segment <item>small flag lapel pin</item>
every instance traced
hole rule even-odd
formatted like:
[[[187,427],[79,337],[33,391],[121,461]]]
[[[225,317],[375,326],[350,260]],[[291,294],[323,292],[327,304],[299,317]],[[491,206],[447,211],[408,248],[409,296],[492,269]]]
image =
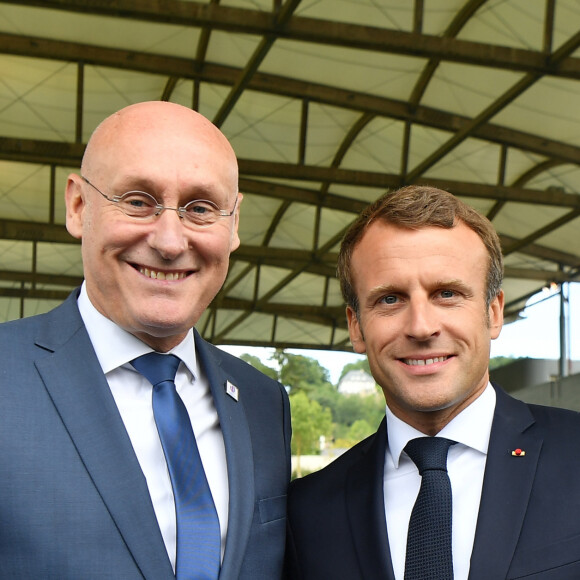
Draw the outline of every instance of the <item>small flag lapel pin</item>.
[[[519,448],[517,448],[511,452],[511,455],[517,457],[522,457],[526,455],[526,452],[523,450]]]
[[[239,388],[229,381],[226,381],[226,393],[236,401],[238,401],[239,397]]]

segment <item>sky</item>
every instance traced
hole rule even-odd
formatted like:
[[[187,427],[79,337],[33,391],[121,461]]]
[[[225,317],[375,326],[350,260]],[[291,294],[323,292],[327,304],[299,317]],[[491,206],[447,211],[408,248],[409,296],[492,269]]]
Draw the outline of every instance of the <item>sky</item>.
[[[557,290],[535,295],[529,300],[524,311],[521,313],[522,319],[504,326],[499,338],[493,341],[491,347],[491,357],[501,356],[518,358],[522,357],[560,359],[559,331],[560,297]],[[568,357],[573,360],[580,360],[580,283],[571,283],[566,286],[568,297]],[[331,382],[336,384],[343,368],[346,364],[360,360],[363,356],[347,352],[293,349],[289,349],[288,352],[313,358],[328,370]],[[248,353],[258,357],[266,365],[276,367],[275,363],[269,359],[274,349],[237,346],[221,346],[220,348],[238,356],[244,353]]]

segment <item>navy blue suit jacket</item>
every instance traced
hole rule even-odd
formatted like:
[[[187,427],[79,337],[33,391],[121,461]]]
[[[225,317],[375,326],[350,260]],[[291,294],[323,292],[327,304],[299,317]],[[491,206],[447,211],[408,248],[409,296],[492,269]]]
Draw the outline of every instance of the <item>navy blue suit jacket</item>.
[[[511,397],[496,385],[497,402],[492,428],[470,569],[469,580],[580,580],[580,416],[575,412],[526,404]],[[394,580],[384,511],[383,473],[387,434],[385,420],[376,433],[360,443],[323,470],[293,482],[289,490],[288,520],[289,524],[286,575],[288,580]],[[517,447],[525,451],[525,456],[516,457],[511,454]]]
[[[174,577],[149,496],[147,485],[121,418],[82,321],[74,292],[64,304],[47,314],[0,325],[0,551],[0,578],[22,578],[70,580],[170,580]],[[219,416],[225,444],[230,493],[228,533],[220,580],[272,580],[281,576],[285,537],[286,492],[290,474],[290,423],[288,399],[283,387],[238,359],[206,343],[196,333],[195,340],[198,359],[207,376]],[[229,380],[239,388],[239,402],[226,394],[225,383]]]

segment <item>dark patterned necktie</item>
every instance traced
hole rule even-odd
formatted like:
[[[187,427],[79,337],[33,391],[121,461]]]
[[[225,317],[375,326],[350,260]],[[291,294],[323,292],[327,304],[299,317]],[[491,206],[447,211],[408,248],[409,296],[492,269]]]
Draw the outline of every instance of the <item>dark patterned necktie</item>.
[[[453,580],[453,571],[451,534],[452,518],[452,499],[451,486],[447,470],[447,455],[449,448],[454,442],[444,438],[434,437],[421,437],[408,442],[404,449],[417,466],[422,479],[419,493],[411,514],[408,533],[404,580]]]
[[[221,543],[219,521],[209,486],[204,471],[187,410],[175,388],[174,380],[180,359],[173,355],[164,355],[153,352],[132,360],[133,367],[152,383],[153,387],[152,401],[155,420],[165,456],[171,480],[175,501],[177,532],[176,576],[177,580],[216,580],[219,574]]]

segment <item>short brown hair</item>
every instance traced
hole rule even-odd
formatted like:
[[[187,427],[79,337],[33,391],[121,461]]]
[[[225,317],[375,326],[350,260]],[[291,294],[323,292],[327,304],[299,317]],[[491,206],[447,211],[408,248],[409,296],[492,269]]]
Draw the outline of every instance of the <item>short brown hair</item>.
[[[376,220],[410,229],[418,229],[426,227],[439,227],[449,229],[461,222],[477,233],[488,251],[489,263],[486,288],[486,306],[500,293],[503,276],[503,258],[499,238],[491,222],[471,207],[458,199],[450,193],[433,187],[411,185],[383,195],[361,212],[358,218],[348,229],[342,241],[338,259],[337,274],[345,302],[359,316],[359,304],[352,277],[351,264],[352,254],[369,226]]]

